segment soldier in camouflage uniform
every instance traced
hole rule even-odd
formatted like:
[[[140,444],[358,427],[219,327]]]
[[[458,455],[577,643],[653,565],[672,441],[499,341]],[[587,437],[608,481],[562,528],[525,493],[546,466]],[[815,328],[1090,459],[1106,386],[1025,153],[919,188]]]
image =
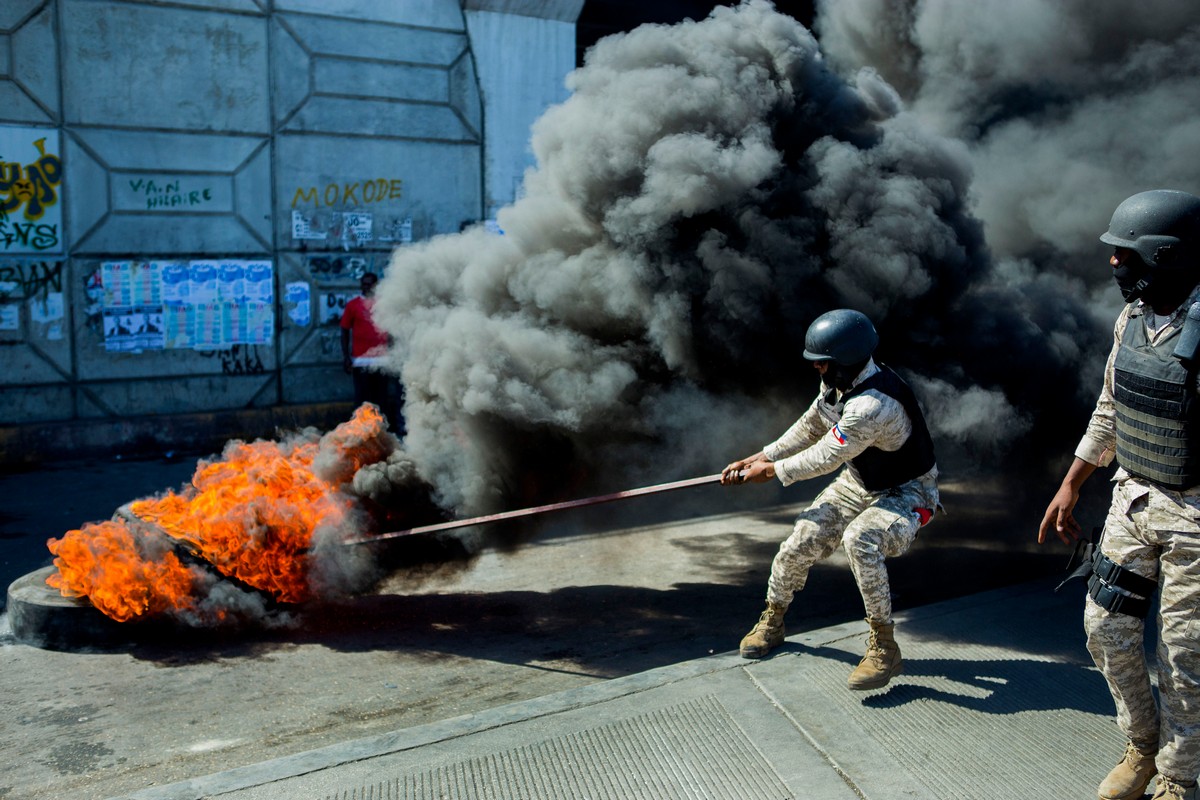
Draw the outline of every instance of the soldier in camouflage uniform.
[[[807,330],[804,355],[822,376],[821,391],[803,416],[789,430],[758,453],[730,464],[723,472],[722,483],[764,482],[776,477],[785,485],[831,473],[846,466],[797,519],[791,535],[783,542],[773,562],[767,592],[767,609],[739,646],[742,657],[762,658],[784,640],[783,616],[795,593],[804,587],[810,568],[843,544],[865,605],[870,632],[866,654],[848,680],[849,689],[861,690],[883,687],[903,668],[900,651],[895,642],[890,592],[885,558],[904,554],[938,507],[937,469],[927,425],[910,388],[889,367],[877,365],[871,357],[879,339],[870,320],[859,312],[843,309],[822,314]]]
[[[1106,679],[1116,705],[1118,727],[1129,740],[1123,758],[1098,787],[1100,800],[1139,799],[1157,773],[1155,799],[1193,800],[1200,766],[1200,384],[1197,379],[1200,358],[1200,299],[1200,199],[1185,192],[1158,190],[1135,194],[1118,206],[1102,241],[1116,248],[1110,262],[1127,305],[1118,317],[1100,396],[1073,463],[1047,510],[1039,531],[1039,542],[1045,541],[1051,528],[1066,543],[1081,536],[1073,512],[1082,484],[1099,467],[1118,461],[1112,500],[1100,546],[1093,559],[1084,619],[1089,652]],[[1144,650],[1145,618],[1155,591],[1159,591],[1157,663],[1159,700],[1155,701]]]

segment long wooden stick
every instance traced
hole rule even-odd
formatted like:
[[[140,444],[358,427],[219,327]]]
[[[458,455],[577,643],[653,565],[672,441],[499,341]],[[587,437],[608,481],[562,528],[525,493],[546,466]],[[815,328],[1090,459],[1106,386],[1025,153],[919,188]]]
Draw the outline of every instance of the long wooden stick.
[[[719,482],[722,474],[717,474],[629,490],[588,498],[563,502],[428,525],[348,540],[343,544],[356,545],[409,536],[442,531],[536,515],[549,512],[576,508]]]

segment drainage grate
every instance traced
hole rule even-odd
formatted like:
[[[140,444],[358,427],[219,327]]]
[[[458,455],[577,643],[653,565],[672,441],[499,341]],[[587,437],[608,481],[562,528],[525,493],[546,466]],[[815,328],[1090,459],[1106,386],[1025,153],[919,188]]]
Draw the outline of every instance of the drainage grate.
[[[568,797],[584,800],[635,800],[642,797],[657,800],[770,800],[794,797],[715,697],[708,696],[625,720],[529,745],[404,775],[393,780],[327,796],[325,800],[561,800]]]

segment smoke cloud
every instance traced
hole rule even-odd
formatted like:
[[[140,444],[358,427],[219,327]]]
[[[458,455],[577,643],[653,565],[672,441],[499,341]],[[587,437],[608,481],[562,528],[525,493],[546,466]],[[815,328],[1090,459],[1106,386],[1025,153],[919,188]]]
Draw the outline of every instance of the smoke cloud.
[[[1096,240],[1118,202],[1135,192],[1155,188],[1198,189],[1200,165],[1192,156],[1200,142],[1194,98],[1200,95],[1200,9],[1193,4],[1154,0],[1140,4],[1135,15],[1127,3],[1074,0],[1024,0],[1014,3],[964,4],[946,0],[848,0],[819,0],[815,25],[828,58],[842,70],[875,69],[898,91],[907,107],[924,125],[967,143],[974,171],[974,210],[983,222],[990,248],[997,258],[1033,258],[1046,269],[1069,272],[1097,285],[1108,279]],[[1120,304],[1113,291],[1102,316],[1111,320]]]
[[[698,22],[647,26],[599,41],[568,80],[571,96],[535,123],[531,145],[538,165],[526,174],[523,197],[497,215],[503,236],[478,227],[396,251],[377,291],[376,317],[396,339],[389,364],[406,386],[407,439],[391,458],[398,481],[426,481],[439,505],[460,514],[484,513],[525,500],[711,473],[776,437],[810,402],[817,381],[800,354],[807,324],[831,307],[855,307],[873,318],[883,339],[877,356],[909,378],[926,406],[940,455],[963,465],[1010,461],[1015,443],[1067,447],[1062,422],[1080,420],[1094,397],[1118,300],[1105,285],[1098,236],[1119,199],[1154,185],[1194,184],[1198,164],[1184,164],[1200,133],[1186,99],[1197,96],[1196,12],[1163,0],[1132,21],[1112,4],[1044,2],[987,5],[879,0],[820,3],[814,34],[763,0],[749,0]]]

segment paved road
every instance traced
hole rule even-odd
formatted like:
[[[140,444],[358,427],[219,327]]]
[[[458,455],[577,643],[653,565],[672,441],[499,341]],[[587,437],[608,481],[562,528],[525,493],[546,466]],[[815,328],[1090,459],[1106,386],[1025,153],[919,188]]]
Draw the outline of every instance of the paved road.
[[[471,562],[398,570],[372,594],[301,612],[295,628],[215,636],[190,631],[105,652],[58,652],[31,647],[5,635],[0,646],[0,690],[9,723],[0,730],[0,798],[102,798],[439,721],[728,652],[758,615],[769,562],[795,511],[817,487],[780,494],[769,487],[707,487],[680,494],[564,513],[528,532],[529,543],[509,552],[488,551]],[[1028,542],[1041,510],[1015,510],[1011,494],[986,484],[946,484],[944,499],[951,513],[929,528],[909,555],[890,563],[898,611],[1058,573],[1067,559],[1061,548],[1037,552]],[[182,459],[61,465],[0,476],[3,584],[50,562],[43,541],[87,520],[102,519],[129,500],[183,483],[195,464]],[[807,590],[788,615],[790,634],[856,621],[863,612],[845,561],[837,556],[815,570]],[[735,511],[712,513],[736,496]]]
[[[565,797],[640,800],[1020,800],[1034,797],[1089,798],[1123,748],[1105,683],[1086,656],[1081,625],[1082,586],[1056,594],[1050,589],[1057,580],[1042,580],[914,608],[896,616],[906,669],[883,690],[850,692],[844,683],[864,644],[866,623],[857,621],[792,635],[771,657],[754,662],[723,653],[412,728],[406,728],[121,795],[111,800],[278,800],[283,797],[340,800],[560,800]]]

